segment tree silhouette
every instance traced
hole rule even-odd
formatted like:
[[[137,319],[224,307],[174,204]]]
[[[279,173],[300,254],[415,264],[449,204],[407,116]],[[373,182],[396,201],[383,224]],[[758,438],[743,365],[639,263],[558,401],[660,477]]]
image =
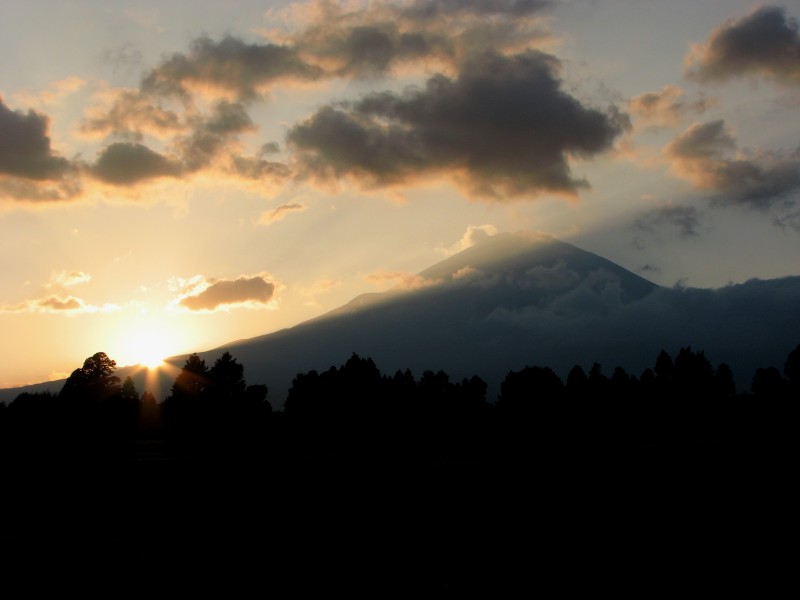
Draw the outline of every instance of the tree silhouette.
[[[61,397],[73,399],[80,398],[97,402],[108,398],[120,390],[120,379],[113,374],[116,368],[116,362],[108,357],[105,352],[98,352],[85,360],[82,367],[73,371],[65,383],[60,393]]]

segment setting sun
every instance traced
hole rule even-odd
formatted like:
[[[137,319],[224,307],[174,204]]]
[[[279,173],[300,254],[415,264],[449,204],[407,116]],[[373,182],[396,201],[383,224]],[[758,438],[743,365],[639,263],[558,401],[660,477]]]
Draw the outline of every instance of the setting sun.
[[[129,365],[138,364],[151,369],[156,368],[162,364],[164,358],[176,353],[178,344],[173,331],[162,323],[150,321],[132,323],[124,329],[117,341],[119,348],[116,355],[119,365]]]

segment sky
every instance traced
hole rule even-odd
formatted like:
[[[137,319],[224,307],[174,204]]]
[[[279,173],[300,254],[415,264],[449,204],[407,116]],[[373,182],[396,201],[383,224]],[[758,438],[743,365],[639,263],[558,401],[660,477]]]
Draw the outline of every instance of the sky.
[[[343,2],[40,0],[3,0],[0,11],[0,388],[65,377],[96,351],[104,351],[121,366],[197,351],[282,329],[332,310],[358,295],[410,284],[415,273],[495,232],[526,230],[546,233],[606,258],[660,285],[717,288],[750,280],[800,275],[800,1],[766,4],[735,0],[413,0],[393,2]]]

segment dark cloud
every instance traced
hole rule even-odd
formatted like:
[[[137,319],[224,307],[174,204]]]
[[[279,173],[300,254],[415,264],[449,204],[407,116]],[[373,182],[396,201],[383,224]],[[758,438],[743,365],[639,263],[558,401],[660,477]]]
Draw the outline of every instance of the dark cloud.
[[[180,175],[180,165],[174,161],[150,149],[146,146],[138,143],[126,143],[118,142],[110,145],[101,152],[91,171],[96,178],[107,183],[123,186],[134,185],[142,181],[160,177],[174,177]]]
[[[628,109],[630,113],[643,121],[646,126],[659,127],[667,127],[674,126],[687,116],[701,114],[712,106],[716,105],[716,99],[710,98],[700,95],[694,99],[683,99],[683,91],[680,87],[673,85],[668,85],[657,92],[646,93],[635,97],[628,102]]]
[[[397,65],[434,59],[455,68],[466,58],[490,49],[502,52],[518,51],[550,35],[540,27],[539,14],[553,3],[540,0],[420,0],[401,4],[372,2],[366,10],[355,10],[324,2],[315,5],[316,13],[312,21],[291,37],[291,45],[309,62],[320,65],[328,76],[373,76],[385,74]]]
[[[554,2],[550,0],[415,0],[407,5],[402,11],[406,15],[421,18],[433,18],[442,16],[461,15],[489,16],[504,15],[520,17],[538,13],[553,6]]]
[[[777,153],[763,153],[753,158],[743,158],[735,154],[736,140],[722,119],[701,124],[694,124],[667,146],[664,153],[673,161],[673,170],[699,187],[714,192],[718,202],[739,204],[761,209],[788,202],[792,203],[791,197],[800,189],[800,156],[798,151],[788,155]]]
[[[70,168],[69,161],[53,153],[47,133],[49,122],[47,116],[30,110],[26,113],[9,109],[0,98],[0,173],[37,181],[60,179]]]
[[[369,95],[355,103],[324,107],[306,121],[294,126],[286,137],[308,175],[324,179],[352,176],[368,187],[404,182],[417,176],[442,173],[464,177],[473,194],[496,198],[554,192],[573,194],[588,183],[571,175],[568,157],[589,158],[610,149],[615,138],[630,125],[626,116],[613,107],[605,112],[586,106],[563,90],[558,76],[559,62],[555,57],[536,51],[528,51],[511,57],[488,52],[467,62],[455,80],[438,74],[429,80],[424,88],[397,94],[388,92]]]
[[[208,88],[225,93],[231,93],[240,99],[251,100],[257,98],[266,86],[282,80],[312,81],[322,77],[322,70],[303,61],[294,48],[285,45],[249,43],[229,34],[217,42],[206,36],[195,40],[187,54],[176,53],[165,59],[162,63],[147,74],[142,83],[142,89],[170,96],[188,96],[190,88]]]
[[[330,75],[370,76],[386,73],[395,63],[421,59],[430,56],[447,56],[451,54],[449,42],[441,36],[421,31],[402,32],[394,22],[371,23],[360,25],[348,25],[337,22],[321,24],[309,29],[297,36],[294,42],[299,51],[317,61],[333,61],[332,65],[327,69]]]
[[[266,304],[274,297],[275,285],[260,276],[248,277],[243,276],[233,280],[223,279],[210,282],[199,290],[194,290],[180,300],[180,305],[191,310],[213,310],[225,305],[249,303]]]
[[[788,84],[800,84],[800,30],[797,19],[790,17],[784,8],[772,6],[761,6],[741,19],[730,19],[713,31],[704,45],[694,48],[687,60],[689,66],[687,77],[704,82],[715,82],[750,75],[761,75]]]
[[[257,129],[255,125],[242,104],[225,101],[220,101],[214,107],[210,115],[194,120],[192,134],[179,140],[176,144],[179,150],[185,169],[190,172],[196,171],[208,166],[221,152],[231,149],[229,147],[239,134]]]
[[[649,232],[653,232],[665,226],[672,227],[678,230],[680,237],[685,239],[698,235],[698,231],[701,213],[694,207],[690,206],[662,206],[646,213],[635,220],[635,225],[638,229]]]

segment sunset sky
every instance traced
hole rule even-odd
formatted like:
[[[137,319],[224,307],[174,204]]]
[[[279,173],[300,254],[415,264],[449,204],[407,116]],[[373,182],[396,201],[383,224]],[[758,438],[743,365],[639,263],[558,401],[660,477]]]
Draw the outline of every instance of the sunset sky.
[[[773,5],[734,0],[419,0],[380,2],[6,0],[0,9],[0,388],[64,377],[96,351],[104,351],[121,365],[196,351],[285,328],[339,306],[359,294],[413,284],[413,274],[495,232],[526,230],[544,232],[620,264],[657,284],[714,288],[741,282],[800,274],[800,1]]]

